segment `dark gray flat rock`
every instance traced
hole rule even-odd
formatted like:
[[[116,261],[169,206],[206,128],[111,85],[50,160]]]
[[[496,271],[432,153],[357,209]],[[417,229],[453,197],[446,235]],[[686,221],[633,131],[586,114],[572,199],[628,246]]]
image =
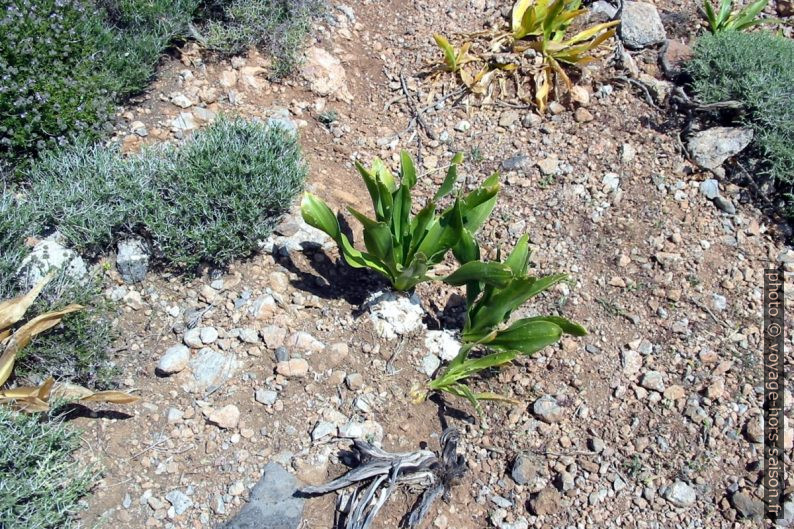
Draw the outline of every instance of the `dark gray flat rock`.
[[[262,477],[253,490],[249,501],[236,516],[217,529],[297,529],[301,521],[304,504],[304,498],[294,496],[300,486],[297,479],[278,464],[270,462],[264,469]]]

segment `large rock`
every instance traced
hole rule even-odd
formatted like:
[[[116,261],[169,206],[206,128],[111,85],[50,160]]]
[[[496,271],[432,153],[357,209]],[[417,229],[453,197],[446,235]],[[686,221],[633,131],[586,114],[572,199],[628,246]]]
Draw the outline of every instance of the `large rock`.
[[[334,245],[332,239],[325,233],[305,223],[299,212],[295,212],[283,220],[276,228],[273,234],[262,243],[262,248],[265,252],[286,257],[291,253],[296,252],[331,249]]]
[[[719,167],[729,158],[739,153],[749,145],[753,138],[753,130],[748,128],[716,127],[692,134],[688,142],[688,149],[695,162],[704,169],[713,170]]]
[[[197,356],[190,361],[190,366],[193,376],[193,381],[189,388],[198,391],[203,391],[211,388],[216,387],[229,379],[235,374],[239,367],[239,363],[234,357],[225,355],[209,348],[203,348],[198,352]]]
[[[147,273],[149,266],[149,252],[145,241],[139,238],[131,238],[119,242],[116,263],[118,271],[124,281],[128,283],[135,283],[143,281]]]
[[[454,359],[459,353],[461,346],[454,333],[447,330],[431,330],[426,333],[424,344],[428,351],[439,357],[443,360],[448,362]]]
[[[664,42],[666,38],[666,33],[656,7],[651,3],[627,1],[624,5],[619,30],[620,37],[626,47],[633,49],[639,49]]]
[[[299,483],[294,476],[275,463],[269,463],[265,468],[262,477],[252,491],[249,501],[235,517],[223,525],[218,529],[297,529],[301,522],[304,504],[304,499],[296,495]]]
[[[675,506],[687,508],[691,506],[695,503],[697,498],[696,491],[689,485],[681,481],[677,481],[663,491],[663,497]]]
[[[52,270],[63,270],[66,276],[82,284],[87,281],[88,271],[85,262],[76,252],[61,245],[52,238],[48,238],[37,243],[30,254],[23,260],[17,271],[21,287],[25,290],[30,289],[39,282]]]
[[[365,306],[368,310],[375,332],[379,337],[391,340],[403,335],[407,335],[424,328],[423,319],[425,313],[421,306],[420,300],[415,293],[410,296],[390,291],[384,291],[373,294],[366,302]]]
[[[301,71],[302,76],[309,82],[312,91],[321,96],[334,96],[341,100],[350,103],[353,98],[346,84],[346,73],[339,60],[322,48],[312,47],[306,53],[306,59]]]

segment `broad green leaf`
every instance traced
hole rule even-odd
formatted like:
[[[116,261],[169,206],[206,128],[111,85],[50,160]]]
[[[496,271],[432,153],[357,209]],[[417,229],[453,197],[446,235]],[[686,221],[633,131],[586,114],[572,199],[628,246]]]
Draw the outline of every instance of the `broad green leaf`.
[[[376,180],[380,181],[385,185],[387,190],[390,195],[396,191],[397,185],[393,175],[386,164],[379,158],[375,158],[373,161],[373,174]]]
[[[476,261],[480,259],[480,251],[478,243],[472,234],[468,229],[464,228],[462,230],[460,239],[453,249],[453,254],[458,262],[462,265],[471,261]]]
[[[562,337],[562,329],[557,325],[548,321],[539,320],[533,321],[519,320],[505,330],[499,331],[486,345],[490,347],[508,351],[516,351],[526,355],[530,355],[547,346],[557,342]]]
[[[457,165],[463,161],[463,154],[459,152],[452,159],[444,181],[442,183],[433,198],[433,202],[437,202],[452,191],[457,178]]]
[[[461,286],[473,281],[503,287],[508,285],[513,276],[512,270],[505,264],[494,262],[471,261],[462,265],[455,271],[442,279],[445,283],[456,286]]]
[[[460,238],[463,226],[460,209],[460,201],[456,200],[453,206],[448,210],[435,222],[430,224],[426,235],[417,249],[417,253],[422,253],[426,255],[430,264],[436,264],[441,261],[445,253],[455,245]]]
[[[516,358],[516,353],[513,351],[494,352],[478,358],[470,358],[461,364],[455,367],[456,376],[464,378],[483,370],[498,367],[510,362]]]
[[[720,11],[718,16],[718,20],[722,23],[728,20],[731,10],[732,4],[732,0],[722,0],[721,2]]]
[[[512,9],[511,28],[514,34],[518,34],[523,29],[522,20],[527,10],[533,2],[535,0],[518,0],[514,5]]]
[[[407,184],[408,189],[412,189],[417,182],[416,171],[413,161],[410,155],[407,151],[403,150],[401,153],[401,174],[402,182]]]
[[[509,288],[495,291],[486,304],[478,303],[476,308],[472,315],[473,326],[471,330],[472,335],[477,335],[494,328],[506,320],[510,313],[531,298],[567,278],[567,274],[554,274],[538,278],[520,278],[511,282]]]
[[[525,276],[527,272],[529,261],[529,245],[528,247],[529,237],[525,233],[519,240],[511,253],[505,261],[505,263],[513,272],[514,276],[519,277]]]
[[[431,202],[422,208],[418,214],[411,220],[410,227],[411,237],[410,246],[406,255],[406,260],[412,259],[414,254],[423,241],[429,228],[433,222],[438,222],[434,220],[435,210],[435,203]]]
[[[394,198],[390,189],[389,188],[388,183],[385,182],[379,177],[376,182],[378,187],[381,202],[382,212],[378,217],[378,221],[389,222],[390,224],[393,214],[393,202]]]
[[[427,256],[420,252],[414,256],[410,264],[394,277],[393,285],[396,290],[403,291],[407,291],[412,289],[419,283],[428,279],[427,273],[429,268]]]
[[[334,240],[338,240],[341,232],[337,218],[329,207],[320,199],[314,195],[306,192],[302,200],[301,209],[302,217],[306,223],[326,233]]]
[[[395,267],[389,263],[394,261],[392,252],[393,248],[393,244],[392,235],[387,224],[383,222],[376,222],[349,206],[348,211],[364,226],[363,233],[365,245],[369,253],[381,260],[389,268],[394,271]]]
[[[711,4],[711,0],[704,0],[704,8],[712,33],[718,32],[718,22],[715,13]]]
[[[355,166],[361,176],[370,195],[374,211],[378,220],[384,220],[383,209],[381,198],[381,193],[375,175],[371,170],[366,168],[364,165],[357,161],[355,162]]]
[[[543,321],[555,324],[561,328],[564,334],[567,334],[580,337],[585,336],[588,334],[586,329],[582,326],[578,324],[561,317],[555,316],[537,316],[535,317],[530,317],[519,320],[524,322]]]

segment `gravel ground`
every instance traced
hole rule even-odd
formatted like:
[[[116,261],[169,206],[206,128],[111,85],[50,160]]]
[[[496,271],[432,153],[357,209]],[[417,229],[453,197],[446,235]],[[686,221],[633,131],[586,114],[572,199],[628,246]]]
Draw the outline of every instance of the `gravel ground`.
[[[656,46],[630,52],[636,72],[619,68],[606,56],[581,75],[578,98],[542,117],[515,101],[443,98],[457,89],[448,77],[434,82],[418,75],[440,59],[429,35],[473,31],[502,16],[493,0],[470,0],[459,6],[400,0],[392,2],[365,1],[335,6],[312,42],[304,72],[281,86],[267,82],[264,70],[268,62],[255,52],[226,61],[205,63],[191,45],[165,64],[153,89],[121,115],[118,138],[129,151],[156,141],[178,141],[221,111],[283,121],[299,130],[311,168],[309,188],[333,204],[368,209],[366,194],[351,163],[377,156],[394,163],[403,147],[421,156],[420,197],[432,194],[454,152],[466,153],[465,181],[472,186],[497,169],[503,174],[499,203],[479,238],[490,257],[529,232],[536,273],[567,272],[573,278],[524,310],[528,313],[557,312],[586,326],[591,334],[559,344],[475,383],[519,399],[521,406],[485,405],[486,423],[478,421],[465,401],[409,403],[411,384],[427,379],[428,354],[424,327],[392,340],[380,337],[361,303],[384,286],[378,278],[342,266],[335,248],[292,217],[259,256],[193,280],[150,272],[142,284],[126,286],[112,269],[108,295],[123,302],[117,362],[124,374],[124,385],[141,393],[143,402],[97,420],[83,420],[86,460],[100,461],[107,470],[81,518],[88,524],[104,518],[118,528],[214,526],[236,514],[271,461],[285,466],[303,483],[319,484],[344,472],[341,453],[353,438],[366,438],[394,451],[416,450],[422,442],[435,449],[444,424],[459,427],[469,472],[447,500],[434,505],[428,525],[436,528],[758,527],[761,510],[761,373],[762,270],[772,264],[794,271],[794,252],[783,246],[778,229],[752,203],[746,190],[699,169],[683,155],[678,138],[681,121],[659,98],[615,78],[631,75],[663,90]],[[462,299],[456,288],[421,285],[418,292],[428,329],[459,324]],[[670,38],[688,41],[700,25],[693,2],[659,1],[655,3]],[[330,495],[306,501],[302,527],[332,527],[334,497]],[[416,499],[408,490],[396,494],[374,525],[394,528]],[[410,126],[413,115],[402,81],[415,105],[430,109],[422,115],[430,134]],[[792,446],[791,428],[785,439],[788,464]],[[315,244],[303,250],[298,243],[312,238]]]

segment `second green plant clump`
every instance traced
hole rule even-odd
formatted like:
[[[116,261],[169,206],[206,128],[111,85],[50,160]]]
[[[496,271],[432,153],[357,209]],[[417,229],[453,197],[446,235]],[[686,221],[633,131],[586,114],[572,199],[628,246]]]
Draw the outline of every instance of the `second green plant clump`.
[[[343,232],[335,214],[320,198],[308,193],[303,198],[302,213],[307,223],[325,232],[335,240],[345,261],[354,268],[368,268],[385,276],[396,290],[407,291],[424,281],[441,280],[452,285],[466,286],[467,307],[465,324],[461,334],[462,345],[459,353],[442,374],[423,387],[415,387],[411,394],[415,401],[424,400],[430,392],[440,391],[467,398],[479,413],[481,400],[510,400],[493,392],[473,392],[465,381],[485,370],[510,363],[519,355],[530,355],[558,341],[563,334],[586,335],[584,327],[557,316],[527,317],[508,324],[512,313],[531,298],[566,279],[565,273],[533,278],[529,273],[529,238],[524,235],[506,260],[483,261],[475,235],[493,210],[499,189],[498,174],[493,174],[469,194],[458,191],[452,204],[439,212],[439,202],[454,191],[461,154],[452,159],[446,177],[438,190],[415,215],[411,216],[414,201],[411,194],[417,182],[416,168],[409,154],[402,151],[399,179],[395,179],[383,161],[376,159],[370,168],[356,164],[372,199],[375,220],[349,207],[349,212],[362,224],[366,252],[358,250]],[[434,275],[431,268],[443,261],[450,250],[460,265],[454,273],[444,277]]]

